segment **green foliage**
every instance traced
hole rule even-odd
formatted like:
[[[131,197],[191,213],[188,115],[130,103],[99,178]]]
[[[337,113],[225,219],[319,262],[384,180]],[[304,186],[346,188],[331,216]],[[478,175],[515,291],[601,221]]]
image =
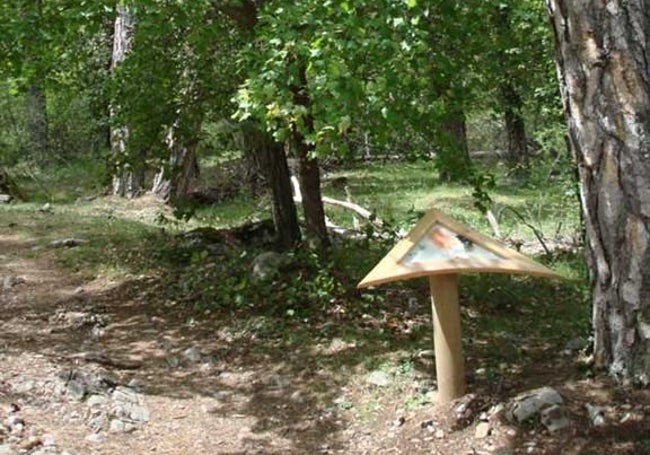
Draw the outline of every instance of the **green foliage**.
[[[301,249],[290,255],[282,266],[280,274],[268,280],[255,279],[252,272],[252,262],[256,255],[253,250],[243,251],[226,247],[216,256],[205,250],[197,249],[193,242],[171,237],[155,255],[156,259],[172,267],[172,271],[169,276],[175,284],[176,293],[175,298],[192,304],[196,310],[213,309],[247,309],[254,308],[264,311],[273,316],[301,317],[315,311],[324,311],[347,293],[335,271],[334,263],[325,261],[314,251]]]

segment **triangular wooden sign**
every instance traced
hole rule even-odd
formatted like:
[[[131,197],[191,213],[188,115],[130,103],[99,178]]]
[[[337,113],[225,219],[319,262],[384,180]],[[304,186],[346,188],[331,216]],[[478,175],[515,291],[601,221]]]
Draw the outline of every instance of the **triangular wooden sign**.
[[[437,274],[449,274],[471,272],[488,272],[522,274],[552,278],[562,278],[559,274],[515,251],[494,239],[477,232],[437,211],[432,209],[418,222],[405,238],[398,242],[393,248],[357,286],[361,288],[378,285],[384,283]]]

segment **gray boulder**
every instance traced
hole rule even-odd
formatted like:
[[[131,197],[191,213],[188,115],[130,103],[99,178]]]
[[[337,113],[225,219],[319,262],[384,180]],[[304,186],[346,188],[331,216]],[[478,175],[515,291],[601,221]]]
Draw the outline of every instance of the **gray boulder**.
[[[513,399],[506,407],[506,418],[512,422],[517,423],[521,423],[539,414],[544,410],[555,405],[563,405],[563,400],[560,394],[554,389],[550,387],[544,387],[522,393]]]
[[[255,279],[262,281],[273,279],[279,272],[281,267],[285,264],[286,259],[282,254],[275,252],[269,251],[260,254],[253,259],[253,268],[252,272]]]

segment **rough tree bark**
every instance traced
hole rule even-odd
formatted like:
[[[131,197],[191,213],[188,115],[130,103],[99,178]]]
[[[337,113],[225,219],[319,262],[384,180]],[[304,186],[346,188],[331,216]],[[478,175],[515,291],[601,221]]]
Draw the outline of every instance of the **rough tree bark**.
[[[593,303],[594,354],[597,366],[607,367],[617,378],[649,385],[650,379],[650,6],[646,0],[611,1],[581,0],[546,0],[555,35],[558,70],[571,144],[578,165],[581,188],[581,202],[585,225]]]
[[[115,168],[112,187],[113,195],[133,197],[142,190],[144,183],[144,167],[133,157],[127,160],[127,146],[129,131],[126,124],[112,127],[111,134],[111,153],[113,157]],[[125,59],[130,49],[134,25],[134,19],[126,6],[119,3],[116,7],[116,14],[113,38],[113,48],[111,66],[112,72]],[[111,106],[111,117],[115,117],[116,106]]]
[[[261,169],[265,179],[272,192],[272,213],[276,237],[277,246],[282,250],[289,250],[300,242],[301,236],[298,220],[296,206],[293,199],[290,172],[284,145],[274,140],[270,134],[264,131],[253,121],[240,123],[240,128],[235,135],[237,145],[245,154],[253,156],[257,162],[257,166]]]
[[[178,131],[178,124],[170,127],[167,135],[166,142],[170,155],[167,165],[161,167],[153,179],[152,192],[159,198],[167,202],[172,202],[180,198],[188,193],[192,184],[199,177],[199,167],[196,152],[198,145],[198,131],[200,128],[200,123],[193,129],[194,133],[190,135],[190,140]]]
[[[328,247],[330,243],[325,220],[325,215],[321,191],[320,170],[318,160],[313,154],[313,146],[307,144],[304,135],[294,126],[291,139],[291,145],[298,162],[298,175],[300,187],[303,198],[302,204],[307,232],[319,241],[321,247]],[[309,113],[311,101],[307,86],[306,69],[303,65],[300,69],[300,85],[292,87],[294,102],[298,105],[304,106]],[[313,131],[313,118],[308,114],[305,119],[305,127],[309,132]]]
[[[505,82],[501,85],[500,89],[504,110],[505,127],[507,136],[508,156],[507,155],[508,162],[511,167],[520,166],[524,168],[528,168],[529,162],[525,124],[522,114],[523,102],[519,94],[510,82]]]

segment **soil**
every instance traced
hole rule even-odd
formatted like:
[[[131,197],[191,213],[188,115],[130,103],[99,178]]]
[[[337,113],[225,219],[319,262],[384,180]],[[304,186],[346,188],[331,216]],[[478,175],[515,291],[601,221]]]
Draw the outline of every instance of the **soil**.
[[[378,454],[650,454],[650,398],[647,391],[618,387],[606,378],[586,378],[577,371],[574,359],[555,352],[543,352],[537,365],[515,379],[497,384],[479,378],[469,379],[473,395],[451,405],[437,405],[430,375],[422,367],[388,375],[388,385],[368,384],[368,371],[357,365],[318,362],[323,356],[342,357],[356,348],[355,343],[338,338],[306,347],[262,346],[253,329],[245,333],[230,330],[233,322],[227,315],[205,314],[197,318],[170,301],[163,305],[151,293],[164,284],[154,276],[140,276],[127,280],[96,279],[86,283],[58,266],[50,250],[34,250],[34,242],[4,230],[0,236],[0,332],[0,418],[6,422],[0,434],[0,453],[106,454]],[[139,401],[151,417],[136,422],[126,431],[110,431],[107,422],[97,426],[88,397],[72,398],[68,378],[71,371],[88,375],[110,375],[115,385],[137,389]],[[509,423],[494,407],[522,391],[544,385],[553,386],[564,396],[570,427],[552,434],[536,421],[519,426]],[[594,426],[584,405],[602,406],[605,425]],[[460,418],[457,411],[466,403],[471,410]],[[410,396],[422,398],[422,403],[405,401]],[[17,427],[16,416],[25,424]]]

